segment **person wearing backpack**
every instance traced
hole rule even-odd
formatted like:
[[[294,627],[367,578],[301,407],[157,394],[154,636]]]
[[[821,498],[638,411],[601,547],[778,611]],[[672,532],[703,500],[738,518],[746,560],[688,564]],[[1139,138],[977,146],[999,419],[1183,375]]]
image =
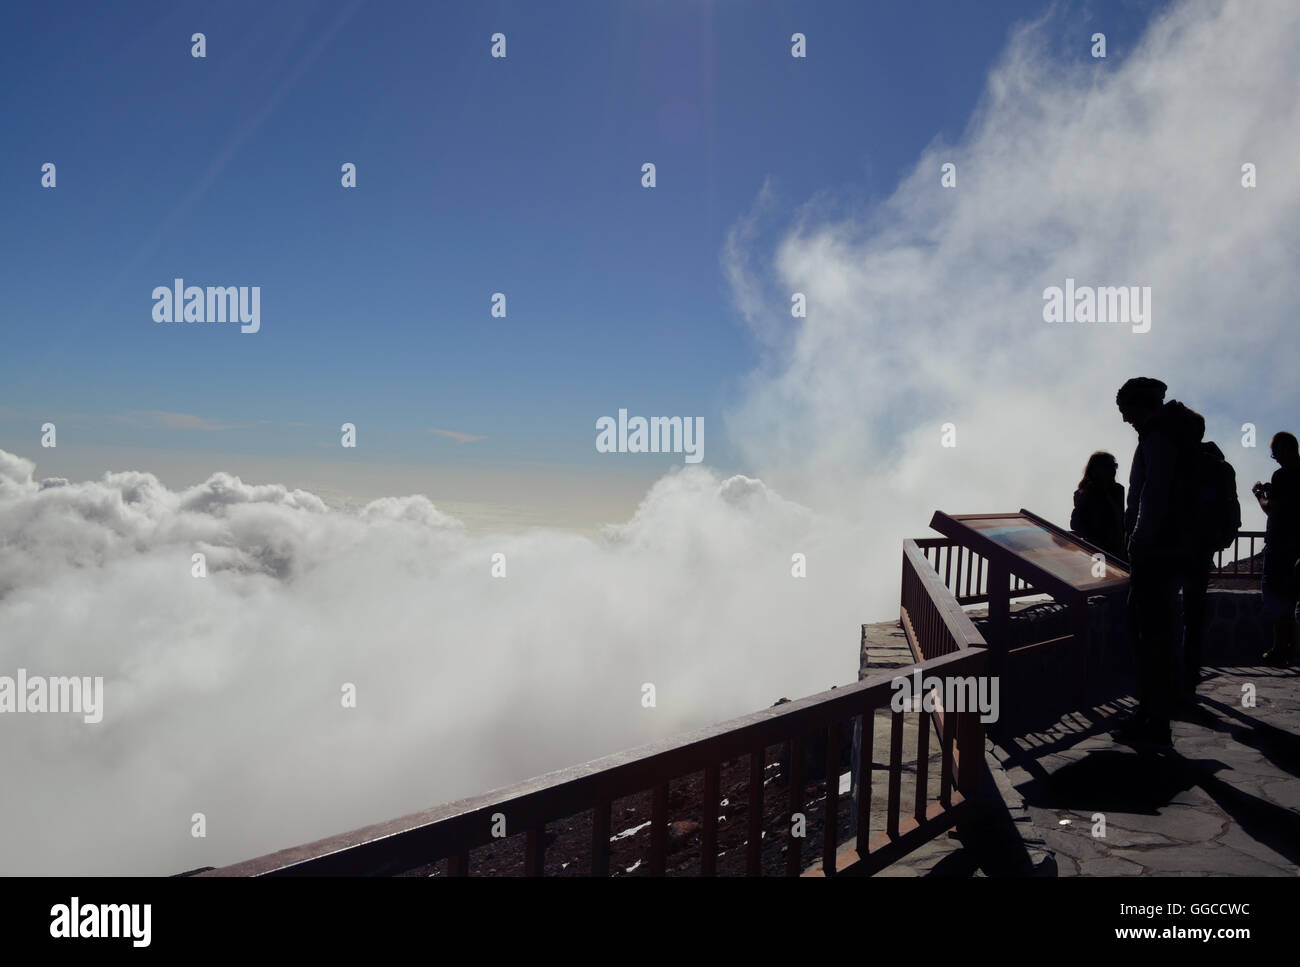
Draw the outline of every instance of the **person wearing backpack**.
[[[1293,434],[1283,431],[1274,435],[1270,447],[1271,455],[1280,465],[1268,485],[1256,481],[1252,490],[1267,517],[1262,584],[1265,613],[1273,625],[1273,644],[1261,658],[1268,664],[1287,665],[1292,661],[1295,635],[1294,619],[1297,595],[1295,572],[1300,552],[1300,445]]]
[[[1177,592],[1199,544],[1193,519],[1196,499],[1196,473],[1194,456],[1204,430],[1204,419],[1179,401],[1163,401],[1167,385],[1156,378],[1138,377],[1126,381],[1115,398],[1123,420],[1133,426],[1139,438],[1130,473],[1126,518],[1127,556],[1130,565],[1129,626],[1136,657],[1139,709],[1133,719],[1115,732],[1118,740],[1141,746],[1170,747],[1170,724],[1176,692],[1174,650],[1174,609]]]
[[[1195,475],[1194,503],[1191,511],[1197,542],[1188,559],[1181,578],[1183,601],[1183,676],[1180,699],[1185,706],[1195,706],[1196,688],[1200,678],[1209,580],[1215,553],[1232,545],[1241,527],[1240,504],[1238,499],[1235,472],[1215,443],[1208,441],[1200,442],[1205,424],[1198,414],[1197,442],[1191,464]]]

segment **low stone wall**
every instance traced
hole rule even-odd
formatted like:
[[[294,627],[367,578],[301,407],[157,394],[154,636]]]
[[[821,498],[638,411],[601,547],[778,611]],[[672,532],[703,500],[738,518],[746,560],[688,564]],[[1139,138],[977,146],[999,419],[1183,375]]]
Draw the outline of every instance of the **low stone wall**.
[[[1207,600],[1205,664],[1244,665],[1257,665],[1261,654],[1272,644],[1271,624],[1265,619],[1262,596],[1258,590],[1229,590],[1211,589]]]
[[[1003,690],[1006,713],[996,729],[1016,734],[1057,721],[1064,700],[1082,710],[1135,693],[1136,667],[1128,631],[1126,595],[1092,598],[1089,603],[1089,636],[1084,648],[1068,643],[1020,651],[1004,673]],[[1271,641],[1271,630],[1263,612],[1262,595],[1256,590],[1215,588],[1207,594],[1206,633],[1201,667],[1255,665]],[[1070,635],[1069,610],[1053,601],[1013,605],[1009,649]],[[1181,596],[1176,607],[1175,667],[1182,675]],[[988,627],[983,609],[970,612],[974,624],[984,633]]]
[[[1259,655],[1271,645],[1272,631],[1264,613],[1262,597],[1258,589],[1225,589],[1211,588],[1207,597],[1204,664],[1257,664]],[[1048,639],[1070,633],[1067,610],[1053,601],[1013,606],[1011,627],[1012,647]],[[1120,595],[1107,598],[1093,598],[1090,602],[1090,651],[1099,655],[1110,651],[1114,644],[1126,645],[1126,598]],[[984,608],[970,611],[973,622],[982,632],[986,623]],[[1182,616],[1180,594],[1176,615],[1180,628]]]
[[[1012,734],[1047,727],[1061,716],[1061,685],[1079,685],[1077,693],[1068,700],[1082,710],[1135,693],[1135,658],[1128,635],[1126,595],[1091,598],[1088,642],[1083,650],[1074,645],[1051,646],[1022,653],[1003,684],[1004,719],[996,729]],[[1212,588],[1208,594],[1203,667],[1257,666],[1261,654],[1271,643],[1271,629],[1264,617],[1262,597],[1258,590]],[[1011,649],[1071,634],[1068,609],[1053,601],[1026,603],[1012,602]],[[895,621],[863,627],[860,677],[912,663],[904,635]],[[968,612],[977,629],[987,631],[986,611],[979,607]],[[1176,668],[1182,669],[1181,632],[1176,639]],[[1176,616],[1181,629],[1181,597]]]

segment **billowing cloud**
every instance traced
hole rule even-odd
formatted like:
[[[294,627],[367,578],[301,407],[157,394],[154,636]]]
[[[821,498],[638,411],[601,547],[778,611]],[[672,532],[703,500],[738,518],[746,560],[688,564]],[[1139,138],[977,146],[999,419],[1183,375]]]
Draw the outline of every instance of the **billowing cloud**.
[[[549,530],[507,537],[475,537],[423,495],[375,500],[355,513],[333,510],[312,494],[217,473],[200,485],[172,492],[149,473],[117,472],[92,482],[38,481],[33,462],[0,450],[0,675],[104,676],[104,716],[98,725],[70,715],[3,714],[0,771],[16,778],[0,806],[0,868],[8,872],[162,873],[235,860],[484,790],[768,704],[781,694],[811,692],[854,678],[855,602],[831,600],[828,586],[791,578],[791,557],[797,550],[830,571],[814,514],[773,494],[760,481],[685,467],[656,483],[632,519],[595,539]],[[208,837],[190,837],[191,816],[205,814]],[[356,686],[357,708],[342,707],[344,685]],[[645,683],[655,685],[656,707],[642,707]],[[195,577],[194,554],[204,554],[207,576]]]
[[[1159,375],[1175,397],[1206,413],[1210,431],[1237,466],[1243,486],[1269,472],[1267,435],[1295,424],[1299,292],[1293,282],[1300,241],[1300,106],[1294,79],[1300,48],[1300,6],[1283,2],[1194,0],[1173,5],[1139,38],[1124,38],[1122,59],[1093,60],[1078,22],[1051,15],[1013,34],[964,136],[955,144],[931,144],[890,197],[872,211],[842,213],[828,197],[802,207],[788,231],[774,223],[774,189],[765,184],[751,214],[736,225],[722,256],[739,307],[765,345],[780,345],[733,414],[729,428],[768,483],[803,501],[873,517],[890,539],[916,531],[936,505],[952,510],[1036,508],[1060,519],[1068,516],[1071,492],[1090,451],[1109,448],[1126,462],[1136,439],[1114,409],[1114,392],[1129,375]],[[1151,331],[1136,333],[1133,326],[1044,322],[1043,291],[1071,279],[1081,286],[1151,286]],[[1263,450],[1240,447],[1244,422],[1256,423]],[[790,319],[790,295],[807,294],[807,319]],[[956,164],[956,187],[941,187],[941,167]],[[1255,165],[1259,187],[1243,188],[1243,164]],[[957,447],[941,447],[945,423],[955,424]]]

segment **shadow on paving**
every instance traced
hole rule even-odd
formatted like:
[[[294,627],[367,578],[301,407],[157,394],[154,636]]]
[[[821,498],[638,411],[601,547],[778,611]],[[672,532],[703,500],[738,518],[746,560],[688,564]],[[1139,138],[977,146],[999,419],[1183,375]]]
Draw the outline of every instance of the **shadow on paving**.
[[[1300,701],[1296,686],[1300,670],[1252,667],[1250,657],[1259,653],[1252,643],[1237,642],[1230,654],[1221,649],[1199,686],[1199,708],[1174,721],[1174,748],[1163,753],[1140,752],[1111,738],[1119,714],[1137,707],[1123,674],[1107,682],[1085,712],[1068,712],[1037,730],[989,736],[987,782],[996,787],[991,807],[953,833],[925,845],[878,876],[1127,875],[1296,875],[1300,870]],[[883,624],[863,627],[862,675],[910,661],[902,631]],[[1025,609],[1025,618],[1050,632],[1044,623],[1056,620],[1049,609]],[[1105,836],[1092,836],[1096,814],[1105,816]],[[1243,707],[1246,692],[1256,695],[1255,706]]]
[[[1237,725],[1217,730],[1228,732],[1232,740],[1255,749],[1281,770],[1294,777],[1300,777],[1300,736],[1247,714],[1244,710],[1210,698],[1202,698],[1201,705],[1218,713],[1222,720],[1232,719]]]
[[[1300,801],[1300,736],[1276,723],[1300,721],[1294,700],[1294,672],[1259,669],[1235,669],[1230,673],[1222,669],[1204,682],[1196,711],[1176,717],[1174,748],[1163,752],[1139,751],[1114,741],[1109,734],[1115,720],[1109,708],[1067,716],[1047,739],[1032,735],[1018,739],[1008,761],[1022,777],[1016,788],[1027,808],[1040,811],[1034,821],[1053,849],[1064,850],[1081,868],[1111,856],[1143,865],[1143,871],[1170,874],[1241,873],[1248,860],[1261,866],[1253,872],[1288,873],[1300,866],[1300,810],[1291,805]],[[1081,834],[1099,813],[1123,833],[1119,845]],[[1242,694],[1244,685],[1269,689],[1256,706],[1244,708],[1225,700]],[[1051,828],[1052,817],[1045,814],[1067,817],[1081,813],[1081,821],[1073,832]],[[1148,867],[1145,861],[1158,853],[1159,863]],[[1133,829],[1148,837],[1134,843]],[[1073,818],[1062,818],[1060,826],[1072,826]],[[1221,858],[1226,866],[1222,871],[1214,865]]]
[[[1170,804],[1178,794],[1199,785],[1198,775],[1177,755],[1148,757],[1117,749],[1090,752],[1085,758],[1047,774],[1041,767],[1030,769],[1038,775],[1021,792],[1027,805],[1054,810],[1157,815],[1161,806]]]

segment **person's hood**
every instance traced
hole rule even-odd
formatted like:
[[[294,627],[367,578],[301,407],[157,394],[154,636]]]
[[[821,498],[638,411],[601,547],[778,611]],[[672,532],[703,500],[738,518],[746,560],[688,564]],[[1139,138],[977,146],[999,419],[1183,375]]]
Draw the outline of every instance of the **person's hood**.
[[[1204,434],[1205,424],[1203,416],[1180,402],[1175,400],[1168,400],[1146,428],[1147,432],[1158,431],[1167,432],[1179,442],[1194,444],[1200,443]]]

